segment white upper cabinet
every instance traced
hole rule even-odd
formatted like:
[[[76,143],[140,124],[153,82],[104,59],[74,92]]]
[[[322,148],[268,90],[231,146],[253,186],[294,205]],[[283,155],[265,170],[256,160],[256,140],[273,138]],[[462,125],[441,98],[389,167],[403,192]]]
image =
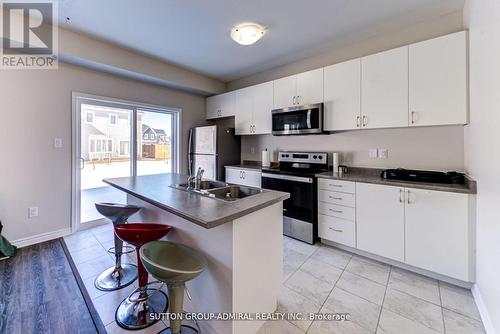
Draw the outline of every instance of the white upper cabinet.
[[[207,98],[206,102],[207,114],[207,119],[210,119],[223,117],[234,116],[235,108],[235,92],[229,92],[223,94],[212,96]]]
[[[275,109],[283,108],[292,106],[296,104],[296,89],[297,85],[296,75],[278,79],[273,81],[274,89],[274,100],[273,105]]]
[[[467,118],[467,40],[466,31],[459,32],[414,44],[409,46],[409,126],[421,126],[455,124],[467,124]]]
[[[361,121],[361,59],[352,60],[326,67],[324,70],[324,128],[326,131],[347,130],[356,129],[360,127]]]
[[[408,46],[405,46],[365,57],[361,59],[362,68],[361,79],[361,111],[362,115],[361,123],[363,128],[377,128],[408,127]]]
[[[245,88],[235,91],[236,100],[235,115],[235,132],[238,135],[270,134],[272,125],[271,112],[273,105],[273,81]]]
[[[472,268],[470,256],[471,252],[472,236],[469,231],[468,212],[469,196],[465,194],[406,188],[405,220],[406,260],[407,264],[466,281],[472,281],[470,268]]]
[[[404,256],[405,244],[404,217],[405,213],[404,206],[404,189],[399,187],[372,184],[356,183],[356,205],[357,247],[362,250],[382,256],[391,259],[404,262]]]
[[[253,100],[252,91],[252,87],[248,87],[235,91],[235,133],[238,135],[244,135],[251,134],[252,130],[253,111],[252,110]]]
[[[296,76],[297,78],[296,105],[303,105],[319,103],[323,102],[324,71],[323,67],[319,69],[313,70],[301,73]]]
[[[318,69],[283,78],[274,81],[274,109],[284,108],[299,105],[319,103],[323,102],[323,68]]]
[[[261,84],[252,87],[253,91],[253,109],[252,107],[253,115],[253,134],[270,134],[272,131],[272,121],[271,112],[273,108],[273,82],[269,82]]]

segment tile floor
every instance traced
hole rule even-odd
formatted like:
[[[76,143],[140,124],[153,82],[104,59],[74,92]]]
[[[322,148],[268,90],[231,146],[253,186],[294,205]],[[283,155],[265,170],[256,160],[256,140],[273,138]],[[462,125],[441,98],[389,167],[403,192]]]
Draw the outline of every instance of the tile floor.
[[[310,245],[285,237],[284,242],[284,277],[283,288],[279,298],[278,312],[327,313],[350,313],[351,321],[269,321],[260,329],[259,334],[309,334],[352,333],[423,334],[427,333],[466,334],[485,333],[478,311],[470,291],[349,253],[322,244]],[[64,238],[96,309],[99,313],[108,333],[126,333],[114,322],[114,312],[119,303],[136,287],[132,285],[116,292],[103,292],[94,288],[94,281],[97,275],[105,269],[113,265],[114,258],[105,250],[113,244],[112,224],[108,224]],[[157,333],[167,325],[160,322],[155,325],[137,333]],[[135,263],[135,254],[131,253],[123,260]]]

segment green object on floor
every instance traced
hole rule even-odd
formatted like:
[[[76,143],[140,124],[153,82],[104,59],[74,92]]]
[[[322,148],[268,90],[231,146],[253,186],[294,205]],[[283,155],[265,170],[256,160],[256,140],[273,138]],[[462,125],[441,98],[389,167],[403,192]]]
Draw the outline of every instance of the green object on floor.
[[[3,226],[0,221],[0,257],[11,257],[15,255],[16,253],[17,247],[14,246],[4,237],[1,234],[3,227]]]

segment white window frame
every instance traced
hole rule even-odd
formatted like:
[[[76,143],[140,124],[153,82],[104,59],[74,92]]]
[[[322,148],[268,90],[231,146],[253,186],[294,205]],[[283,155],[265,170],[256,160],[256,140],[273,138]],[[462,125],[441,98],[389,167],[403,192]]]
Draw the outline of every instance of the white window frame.
[[[130,155],[130,153],[126,154],[122,154],[121,151],[121,144],[125,142],[127,142],[129,146],[129,153],[130,151],[130,141],[128,140],[119,140],[118,155],[121,157],[129,157]]]
[[[72,232],[75,232],[83,226],[80,223],[80,181],[81,155],[81,105],[85,104],[123,108],[128,109],[133,111],[128,117],[131,128],[130,138],[131,156],[131,175],[137,175],[137,158],[138,146],[141,141],[137,135],[137,111],[167,113],[172,115],[172,124],[171,135],[174,139],[171,143],[172,165],[172,172],[176,173],[180,171],[180,164],[183,141],[180,129],[182,128],[182,109],[138,102],[118,99],[76,92],[72,92],[72,194]],[[95,123],[95,113],[91,112],[94,114],[92,119]],[[106,222],[103,220],[99,225]]]

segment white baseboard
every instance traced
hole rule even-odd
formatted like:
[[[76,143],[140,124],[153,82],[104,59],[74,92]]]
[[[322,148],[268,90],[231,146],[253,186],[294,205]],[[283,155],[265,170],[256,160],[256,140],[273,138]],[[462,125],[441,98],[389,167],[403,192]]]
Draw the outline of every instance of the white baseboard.
[[[24,238],[18,239],[11,242],[16,247],[20,248],[47,241],[51,240],[71,234],[71,228],[65,228],[58,230],[54,231]]]
[[[474,284],[471,290],[475,301],[477,306],[484,326],[487,334],[496,334],[496,332],[491,321],[488,311],[485,304],[484,304],[479,288],[477,284]]]

